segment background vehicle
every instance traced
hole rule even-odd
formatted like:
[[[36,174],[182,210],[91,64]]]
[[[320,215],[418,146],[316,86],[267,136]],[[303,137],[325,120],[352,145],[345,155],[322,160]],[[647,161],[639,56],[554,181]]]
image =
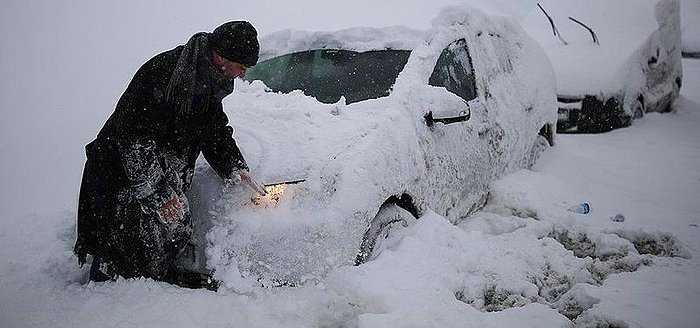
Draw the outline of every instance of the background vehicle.
[[[669,110],[681,87],[682,77],[680,20],[680,6],[678,0],[632,0],[606,1],[598,0],[586,1],[560,0],[552,1],[545,0],[539,3],[547,14],[535,7],[523,21],[524,27],[545,49],[553,64],[557,80],[557,90],[559,105],[558,131],[601,132],[630,125],[633,119],[641,117],[648,111],[664,112]],[[552,19],[552,25],[546,15]]]
[[[490,17],[471,9],[450,6],[435,21],[432,30],[418,31],[401,27],[379,28],[357,28],[334,32],[283,31],[261,38],[261,62],[246,74],[251,83],[239,82],[234,98],[233,122],[240,122],[235,134],[254,175],[267,186],[268,197],[251,199],[251,190],[235,185],[220,199],[221,186],[206,165],[202,165],[193,187],[192,212],[199,217],[214,215],[214,219],[198,231],[206,231],[208,266],[220,280],[235,281],[242,277],[258,277],[265,285],[295,284],[317,279],[334,267],[362,263],[373,258],[400,236],[400,227],[409,224],[425,211],[433,211],[455,222],[484,205],[490,182],[506,173],[531,165],[543,148],[554,143],[556,116],[554,83],[551,65],[540,47],[517,25],[504,18]]]

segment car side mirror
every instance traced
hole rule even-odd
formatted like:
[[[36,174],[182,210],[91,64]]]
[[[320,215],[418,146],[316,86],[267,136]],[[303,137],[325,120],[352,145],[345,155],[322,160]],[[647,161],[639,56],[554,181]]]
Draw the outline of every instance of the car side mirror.
[[[468,121],[470,119],[472,110],[482,110],[484,106],[478,98],[475,98],[468,102],[461,100],[461,106],[457,108],[446,109],[444,108],[428,111],[428,113],[424,115],[425,123],[430,127],[436,122],[445,124],[449,124]]]
[[[657,63],[660,55],[660,49],[657,48],[656,50],[656,54],[651,56],[650,57],[647,62],[648,65],[652,65]]]
[[[441,117],[434,117],[433,111],[430,111],[424,116],[427,126],[431,126],[437,122],[445,124],[449,124],[453,123],[462,122],[469,120],[471,115],[469,108],[459,112],[445,115],[445,113],[441,113]]]

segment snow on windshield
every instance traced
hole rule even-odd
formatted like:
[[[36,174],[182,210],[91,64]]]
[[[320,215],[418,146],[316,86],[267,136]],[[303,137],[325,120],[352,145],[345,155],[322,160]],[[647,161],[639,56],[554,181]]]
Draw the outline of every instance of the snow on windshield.
[[[390,49],[410,50],[425,41],[427,31],[423,31],[400,26],[383,28],[356,27],[333,32],[317,31],[305,31],[288,29],[266,35],[260,38],[261,48],[260,61],[286,54],[313,49],[333,49],[350,50],[359,52]]]

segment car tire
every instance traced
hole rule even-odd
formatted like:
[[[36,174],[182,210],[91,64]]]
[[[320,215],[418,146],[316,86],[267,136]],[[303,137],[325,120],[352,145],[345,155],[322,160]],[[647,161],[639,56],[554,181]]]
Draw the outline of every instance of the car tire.
[[[370,224],[369,228],[365,233],[359,251],[355,260],[355,265],[359,265],[374,259],[384,250],[396,246],[403,237],[407,227],[411,225],[417,220],[411,213],[397,205],[392,203],[384,203]]]
[[[546,137],[538,134],[534,142],[528,155],[527,160],[526,167],[529,169],[536,164],[539,159],[544,151],[549,148],[550,144]]]

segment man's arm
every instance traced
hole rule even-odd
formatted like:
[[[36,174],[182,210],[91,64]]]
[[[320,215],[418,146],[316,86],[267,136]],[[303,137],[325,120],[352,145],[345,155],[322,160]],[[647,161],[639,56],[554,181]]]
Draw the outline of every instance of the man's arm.
[[[210,130],[204,142],[202,153],[209,164],[223,180],[232,179],[236,171],[247,171],[248,167],[242,154],[233,137],[233,128],[228,125],[229,120],[224,112],[221,104],[217,103],[216,105],[212,104],[212,108],[215,112],[211,122],[208,127]]]

